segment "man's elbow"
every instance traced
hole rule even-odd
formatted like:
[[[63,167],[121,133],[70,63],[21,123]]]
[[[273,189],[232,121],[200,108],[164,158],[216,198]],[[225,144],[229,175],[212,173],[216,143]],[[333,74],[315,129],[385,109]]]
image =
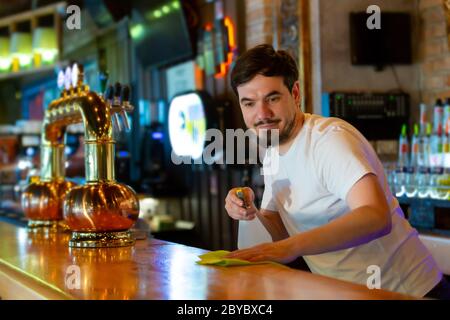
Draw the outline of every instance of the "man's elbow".
[[[392,223],[390,220],[389,223],[388,221],[382,229],[381,229],[380,233],[380,237],[386,236],[387,235],[391,233],[392,227]]]
[[[384,206],[368,206],[368,208],[372,214],[372,219],[371,223],[372,229],[372,234],[377,238],[387,235],[391,232],[392,228],[392,219],[389,208]]]
[[[390,233],[392,229],[392,218],[390,213],[388,209],[385,209],[380,212],[378,216],[379,216],[379,222],[380,220],[379,227],[379,233],[378,231],[379,237],[387,236],[386,235],[390,234]]]

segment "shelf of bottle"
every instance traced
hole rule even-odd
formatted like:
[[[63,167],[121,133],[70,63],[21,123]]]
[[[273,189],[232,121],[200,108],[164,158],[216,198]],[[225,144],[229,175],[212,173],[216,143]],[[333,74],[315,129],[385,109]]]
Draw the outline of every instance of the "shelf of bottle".
[[[442,189],[440,188],[441,193],[438,195],[433,195],[422,193],[420,195],[417,193],[411,193],[407,194],[403,192],[398,192],[395,194],[400,204],[408,204],[406,205],[416,204],[421,202],[425,202],[429,205],[435,207],[446,208],[450,208],[450,188],[446,187],[447,192],[445,196]]]
[[[430,178],[408,179],[408,177],[403,178],[388,176],[388,183],[392,192],[397,198],[414,199],[423,199],[445,201],[450,202],[450,177],[448,174],[444,174],[436,178]]]

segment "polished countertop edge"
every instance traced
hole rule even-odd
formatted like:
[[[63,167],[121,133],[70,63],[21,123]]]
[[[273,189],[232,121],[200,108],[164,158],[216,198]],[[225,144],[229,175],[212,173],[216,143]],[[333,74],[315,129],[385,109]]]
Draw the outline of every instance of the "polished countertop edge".
[[[136,246],[102,252],[92,248],[78,256],[77,248],[73,253],[64,241],[57,241],[52,243],[38,238],[36,245],[26,227],[20,227],[4,222],[0,222],[0,238],[5,237],[0,243],[0,247],[7,251],[0,252],[0,285],[2,272],[7,274],[23,287],[31,290],[33,299],[104,299],[119,300],[123,299],[154,300],[300,300],[333,300],[354,299],[358,300],[409,299],[415,298],[398,293],[381,290],[373,291],[362,285],[314,274],[280,265],[259,265],[227,268],[214,266],[202,266],[194,264],[199,255],[208,251],[203,249],[151,238],[144,240],[136,240]],[[81,291],[67,289],[61,270],[74,262],[79,263],[86,276],[87,282],[83,284]],[[56,238],[69,236],[62,234],[56,234]],[[52,278],[51,267],[57,275]]]
[[[0,298],[4,300],[18,299],[21,300],[70,300],[74,299],[72,296],[64,292],[58,288],[31,274],[28,273],[0,258],[0,289]],[[2,289],[7,292],[3,294]]]

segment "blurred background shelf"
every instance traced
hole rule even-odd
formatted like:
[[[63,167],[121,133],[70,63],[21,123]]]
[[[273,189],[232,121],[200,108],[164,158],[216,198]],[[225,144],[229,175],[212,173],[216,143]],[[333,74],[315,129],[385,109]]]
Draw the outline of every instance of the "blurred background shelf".
[[[400,197],[397,197],[398,200],[400,204],[410,205],[413,204],[418,204],[435,207],[446,208],[450,208],[450,201],[443,199],[424,198],[414,197],[411,198],[404,196]]]
[[[422,233],[431,233],[435,235],[441,235],[450,236],[450,201],[446,200],[427,198],[409,198],[404,196],[397,198],[404,212],[412,226],[419,230]]]
[[[53,72],[54,74],[55,66],[51,65],[53,66],[45,66],[38,68],[36,68],[14,72],[4,73],[0,73],[0,81],[8,80],[13,79],[17,79],[22,77],[39,76],[44,76],[51,75]]]

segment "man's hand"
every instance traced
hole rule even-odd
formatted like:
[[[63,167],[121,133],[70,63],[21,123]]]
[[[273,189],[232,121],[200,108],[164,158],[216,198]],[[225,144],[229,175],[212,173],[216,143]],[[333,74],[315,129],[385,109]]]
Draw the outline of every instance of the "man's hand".
[[[295,260],[298,257],[292,247],[292,242],[289,238],[284,240],[271,243],[266,243],[255,246],[250,248],[239,250],[234,251],[228,254],[225,258],[231,258],[240,259],[252,262],[265,261],[271,261],[286,264]]]
[[[225,208],[227,212],[230,217],[236,220],[252,220],[255,218],[258,211],[254,204],[254,200],[255,196],[253,190],[247,187],[242,188],[234,188],[229,191],[227,196],[225,200]],[[242,189],[245,199],[245,201],[241,200],[236,193],[239,189]]]

